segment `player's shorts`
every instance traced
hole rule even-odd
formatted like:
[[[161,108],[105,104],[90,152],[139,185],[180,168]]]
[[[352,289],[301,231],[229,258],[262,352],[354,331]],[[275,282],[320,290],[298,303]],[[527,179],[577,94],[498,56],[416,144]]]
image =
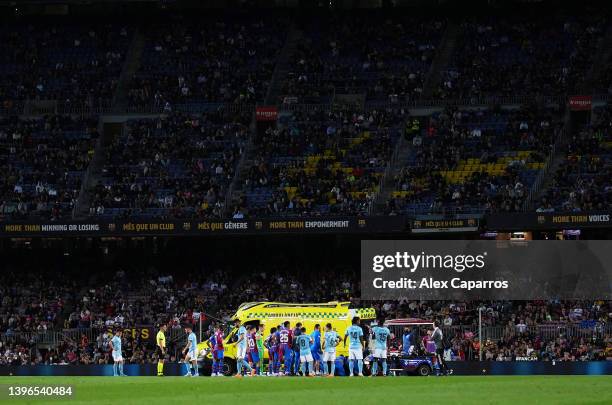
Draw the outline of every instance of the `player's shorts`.
[[[123,358],[121,353],[117,353],[113,352],[112,355],[114,361],[117,362],[123,361]]]
[[[330,362],[335,362],[336,358],[336,352],[329,352],[325,351],[323,354],[323,361],[325,362],[332,361]]]
[[[387,357],[387,349],[374,349],[374,350],[373,354],[374,358],[379,358],[386,359]]]
[[[257,351],[250,351],[248,354],[248,356],[249,362],[254,363],[254,364],[259,362],[259,352]]]
[[[313,350],[315,351],[311,351],[312,356],[314,361],[320,361],[321,359],[321,355],[319,350]]]
[[[363,353],[362,349],[349,349],[349,360],[363,360]]]
[[[222,360],[224,357],[224,350],[213,350],[212,355],[213,353],[213,359],[216,360]]]
[[[162,349],[158,346],[156,346],[156,352],[155,350],[156,355],[159,359],[163,359],[165,358],[165,354]]]
[[[246,357],[246,345],[244,346],[237,346],[237,352],[236,357],[239,359],[245,359]]]
[[[197,358],[196,351],[194,350],[189,350],[186,355],[187,358],[188,356],[190,360],[198,359]]]
[[[300,362],[304,362],[302,363],[308,362],[312,362],[313,360],[312,352],[307,354],[300,354]]]

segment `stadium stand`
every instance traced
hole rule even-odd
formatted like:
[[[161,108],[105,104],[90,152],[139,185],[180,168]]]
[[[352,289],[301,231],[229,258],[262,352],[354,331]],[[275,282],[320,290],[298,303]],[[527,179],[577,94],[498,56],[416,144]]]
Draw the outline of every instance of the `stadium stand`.
[[[81,188],[82,181],[93,153],[98,135],[97,120],[76,119],[66,116],[47,116],[37,119],[22,119],[12,118],[0,119],[0,206],[0,220],[31,219],[51,219],[70,218]]]
[[[130,83],[129,100],[132,107],[148,106],[158,111],[173,109],[198,109],[203,103],[255,103],[264,99],[272,74],[278,50],[283,47],[285,29],[281,23],[270,19],[240,18],[224,19],[220,18],[192,19],[182,16],[161,25],[153,22],[148,23],[144,31],[146,40],[139,68]]]
[[[610,131],[612,121],[612,106],[599,107],[594,112],[595,118],[592,124],[582,127],[572,138],[566,148],[565,158],[553,178],[551,186],[545,192],[536,208],[537,212],[553,212],[557,211],[574,212],[593,210],[608,210],[612,205],[612,135]]]
[[[448,109],[442,113],[431,116],[425,128],[418,127],[414,132],[410,126],[408,135],[412,144],[407,164],[395,177],[396,188],[387,206],[387,214],[405,213],[416,214],[441,213],[479,213],[495,211],[521,211],[527,193],[537,174],[541,169],[562,126],[559,115],[547,110],[537,111],[531,108],[524,108],[519,110],[504,111],[500,110],[467,110]]]
[[[607,28],[606,15],[568,17],[560,13],[543,22],[528,15],[520,20],[512,16],[474,17],[461,23],[449,66],[432,66],[449,23],[443,18],[372,15],[363,15],[314,17],[308,16],[278,22],[269,17],[233,15],[230,23],[222,16],[210,16],[200,20],[174,13],[162,30],[153,18],[139,27],[108,22],[5,24],[0,32],[1,54],[0,112],[6,115],[22,112],[35,102],[44,110],[57,111],[60,106],[110,106],[126,63],[126,55],[137,32],[142,44],[133,77],[126,78],[127,111],[211,111],[237,103],[245,106],[238,152],[247,152],[246,167],[239,167],[235,148],[216,141],[215,150],[203,152],[201,163],[209,164],[212,157],[224,159],[222,182],[217,175],[203,181],[209,197],[197,201],[174,194],[184,188],[156,171],[157,184],[144,183],[136,198],[122,181],[135,174],[112,166],[126,157],[118,152],[131,141],[124,136],[114,140],[99,188],[85,190],[92,201],[90,214],[110,218],[130,216],[179,217],[302,215],[366,215],[379,211],[375,203],[382,194],[385,178],[396,179],[382,214],[400,214],[512,212],[524,210],[535,178],[546,165],[551,145],[561,131],[559,111],[552,115],[541,107],[525,106],[520,113],[498,112],[495,105],[487,105],[485,115],[453,107],[424,120],[417,136],[405,124],[410,119],[401,106],[419,102],[432,69],[443,69],[442,84],[434,83],[433,99],[442,100],[531,95],[566,96],[580,87]],[[263,134],[251,135],[247,113],[265,100],[274,80],[281,84],[279,101],[323,103],[310,109],[288,107],[276,125]],[[534,210],[578,209],[558,195],[570,186],[559,184],[576,174],[576,162],[565,164],[544,204],[535,204]],[[283,45],[292,28],[302,35],[291,55],[287,74],[275,77]],[[405,165],[390,167],[402,130],[413,144]],[[589,170],[603,170],[588,177],[588,182],[605,183],[607,159],[604,154]],[[126,131],[139,138],[135,126],[152,126],[155,119],[137,120],[129,120]],[[342,95],[361,95],[351,107],[331,106]],[[195,158],[189,149],[173,151],[173,161],[188,162]],[[228,194],[234,172],[239,174],[242,194]],[[605,184],[595,201],[583,207],[604,207],[607,193]],[[20,202],[13,198],[3,204],[4,219],[16,218],[5,214]],[[170,178],[191,169],[172,163]],[[598,136],[606,142],[607,132],[599,127]],[[126,152],[138,165],[136,153]],[[252,140],[252,149],[241,149]],[[238,200],[226,208],[225,201]]]
[[[445,72],[434,94],[435,98],[468,100],[490,97],[509,97],[540,94],[549,96],[568,94],[575,90],[585,78],[607,22],[605,16],[579,17],[552,16],[544,21],[540,18],[523,15],[519,17],[478,17],[462,22],[458,43],[448,68]]]
[[[111,218],[127,217],[156,218],[187,218],[222,217],[224,213],[226,187],[233,178],[239,155],[248,136],[249,114],[245,115],[215,111],[198,115],[175,113],[161,118],[133,120],[128,122],[122,135],[115,140],[107,152],[107,159],[103,171],[102,178],[93,191],[94,199],[90,209],[90,215]]]
[[[348,17],[336,17],[308,19],[299,23],[304,32],[304,41],[299,44],[293,56],[290,71],[284,82],[282,94],[284,99],[296,99],[301,103],[330,103],[336,94],[364,94],[368,100],[381,101],[408,102],[419,98],[422,93],[426,76],[431,66],[433,56],[439,43],[446,24],[443,20],[408,18],[396,18],[357,15]]]
[[[374,197],[379,190],[381,178],[388,165],[394,144],[402,131],[403,111],[391,110],[376,110],[361,112],[349,108],[335,111],[317,110],[291,113],[284,116],[277,128],[269,128],[255,139],[255,159],[244,182],[245,192],[240,201],[240,208],[246,208],[250,215],[261,216],[283,214],[287,215],[366,214],[370,211]]]
[[[61,22],[56,20],[52,25],[47,21],[28,24],[3,24],[0,30],[0,99],[9,112],[26,101],[46,107],[59,105],[65,111],[70,112],[71,107],[109,107],[122,69],[131,36],[128,28],[117,24],[105,23],[89,23]]]

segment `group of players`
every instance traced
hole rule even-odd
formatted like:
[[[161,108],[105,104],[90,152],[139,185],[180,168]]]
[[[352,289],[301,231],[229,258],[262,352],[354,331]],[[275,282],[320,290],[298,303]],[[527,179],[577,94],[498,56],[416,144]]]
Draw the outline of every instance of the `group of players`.
[[[237,330],[236,353],[237,379],[246,376],[279,376],[300,375],[310,377],[317,375],[331,377],[335,376],[336,347],[341,343],[341,339],[330,323],[326,324],[322,340],[320,325],[316,324],[313,331],[308,331],[299,321],[293,329],[290,322],[286,321],[281,325],[271,328],[268,336],[264,339],[264,326],[242,325],[240,320],[235,320]],[[353,317],[351,326],[346,329],[343,340],[344,348],[348,344],[348,359],[350,376],[363,376],[363,353],[366,347],[363,330],[359,325],[360,321],[359,317]],[[387,353],[390,330],[383,326],[373,326],[372,331],[374,345],[372,375],[377,375],[379,362],[382,362],[382,375],[387,375]],[[224,376],[224,334],[220,324],[216,324],[211,336],[206,342],[212,352],[212,377]],[[191,325],[184,325],[187,341],[182,351],[186,370],[185,376],[199,376],[197,360],[197,338]],[[121,330],[117,330],[109,343],[114,361],[113,376],[126,376],[123,372],[123,360],[121,346]],[[157,375],[163,376],[167,350],[165,334],[167,325],[160,325],[156,338],[156,353],[158,358]],[[268,353],[268,370],[264,372],[264,350]],[[384,320],[379,320],[378,325],[383,325]]]
[[[335,376],[336,349],[342,340],[330,323],[326,324],[322,340],[320,324],[316,324],[310,332],[298,321],[293,329],[289,321],[270,329],[268,336],[264,339],[264,326],[242,325],[240,320],[235,320],[237,330],[236,353],[237,379],[246,376],[279,376],[300,375],[310,377],[317,375],[331,377]],[[350,376],[356,375],[363,376],[363,354],[365,347],[363,329],[359,326],[360,318],[354,317],[351,324],[345,332],[343,343],[345,347],[349,342],[349,364]],[[387,374],[386,356],[390,332],[388,328],[381,326],[374,326],[372,330],[375,346],[372,374],[376,375],[379,360],[383,365],[383,375]],[[223,332],[220,326],[216,325],[213,333],[207,343],[212,352],[213,361],[212,376],[223,376],[224,360]],[[264,370],[264,354],[267,349],[268,357],[268,370]],[[382,320],[378,322],[382,326]]]

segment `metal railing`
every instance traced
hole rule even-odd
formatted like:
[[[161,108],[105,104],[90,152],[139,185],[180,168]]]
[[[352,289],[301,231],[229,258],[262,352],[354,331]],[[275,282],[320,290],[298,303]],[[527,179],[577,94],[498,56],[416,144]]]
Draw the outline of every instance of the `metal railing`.
[[[546,341],[562,338],[569,339],[581,338],[588,339],[602,339],[612,334],[612,322],[604,323],[598,322],[586,325],[579,322],[569,323],[558,323],[553,322],[523,327],[495,326],[482,326],[482,336],[478,336],[478,325],[463,325],[443,326],[442,330],[448,337],[458,337],[469,340],[476,339],[483,341],[495,341],[506,340],[518,336],[524,335],[532,338],[539,337]],[[0,334],[0,342],[7,344],[14,343],[36,345],[48,345],[53,347],[66,342],[79,344],[84,335],[90,343],[96,344],[99,336],[109,329],[105,328],[73,328],[71,329],[4,333]],[[185,333],[182,328],[169,328],[166,332],[166,338],[172,342],[179,342],[185,338]]]
[[[83,178],[77,199],[74,205],[72,212],[72,220],[80,217],[81,208],[86,194],[89,187],[89,182],[91,178],[94,165],[94,158],[102,159],[99,155],[102,148],[102,142],[104,130],[104,125],[103,121],[100,116],[98,120],[98,137],[95,144],[93,152],[88,164],[87,169]]]
[[[566,140],[571,131],[570,124],[571,126],[571,115],[570,111],[567,107],[564,120],[564,124],[551,147],[543,168],[539,172],[523,204],[523,211],[530,211],[533,207],[534,199],[538,196],[544,185],[544,181],[549,177],[551,168],[555,162],[557,156],[557,152],[561,149],[562,150]]]
[[[257,130],[256,115],[253,111],[251,122],[249,126],[249,130],[250,134],[247,140],[240,145],[242,150],[239,161],[235,168],[234,175],[225,195],[223,211],[231,217],[232,216],[233,202],[233,195],[241,179],[241,172],[244,167],[247,158],[251,155],[254,148],[254,138],[256,135]]]
[[[558,105],[567,103],[567,95],[544,96],[514,95],[512,96],[477,96],[466,98],[439,98],[426,100],[420,99],[391,101],[387,100],[369,100],[363,104],[359,103],[352,106],[357,111],[361,110],[368,111],[373,109],[406,108],[429,108],[434,107],[443,108],[450,105],[460,107],[485,107],[493,105],[520,105],[537,103],[551,105]],[[0,108],[0,114],[7,115],[13,114],[18,115],[70,114],[86,116],[91,115],[163,114],[170,112],[165,110],[164,105],[129,105],[126,109],[116,110],[112,105],[111,100],[100,100],[90,103],[71,103],[52,100],[28,100],[17,102],[9,108]],[[191,113],[199,113],[207,111],[222,110],[232,112],[246,112],[255,110],[255,103],[226,103],[220,102],[202,103],[194,102],[192,103],[178,103],[171,106],[172,111]],[[291,103],[279,105],[279,111],[308,111],[319,110],[328,111],[334,108],[334,103]],[[594,94],[592,102],[612,102],[612,94]]]
[[[174,104],[170,106],[170,110],[166,110],[164,105],[156,105],[152,104],[146,105],[130,105],[123,111],[115,111],[116,114],[167,114],[173,112],[191,113],[195,114],[199,113],[215,111],[221,111],[233,113],[254,112],[255,110],[255,103],[219,103],[215,102],[209,103],[195,103],[184,103]]]
[[[544,167],[539,171],[529,192],[523,204],[523,211],[527,211],[531,209],[533,205],[534,199],[540,192],[545,180],[549,174],[550,167],[551,167],[556,155],[557,145],[556,141],[552,146],[550,151],[545,161]],[[565,132],[564,128],[561,133]]]
[[[490,340],[497,341],[523,335],[527,335],[533,337],[540,337],[545,340],[553,340],[561,337],[569,339],[576,338],[602,338],[612,333],[612,323],[597,323],[591,326],[585,326],[578,322],[574,323],[556,323],[552,322],[543,324],[522,327],[494,326],[482,326],[482,341]],[[475,338],[478,338],[478,325],[458,325],[456,326],[447,326],[442,328],[445,333],[449,336],[461,336],[465,337],[467,333]]]
[[[20,114],[28,116],[49,115],[57,114],[62,115],[75,115],[86,116],[108,114],[112,112],[112,105],[111,100],[100,99],[96,101],[81,103],[64,102],[55,100],[28,100],[23,103],[23,108]]]
[[[395,168],[399,155],[401,149],[405,141],[405,137],[401,133],[397,141],[392,155],[388,162],[383,174],[380,179],[379,184],[379,189],[374,199],[375,204],[370,204],[369,210],[368,214],[372,215],[372,210],[376,204],[379,204],[383,202],[385,186],[388,180],[395,170]]]

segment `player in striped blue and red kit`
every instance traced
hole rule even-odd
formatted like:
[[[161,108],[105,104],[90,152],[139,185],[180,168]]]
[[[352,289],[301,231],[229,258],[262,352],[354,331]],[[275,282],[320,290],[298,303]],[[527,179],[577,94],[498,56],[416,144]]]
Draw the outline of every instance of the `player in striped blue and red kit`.
[[[278,349],[279,363],[283,363],[284,359],[284,371],[285,375],[289,375],[291,372],[291,368],[293,361],[293,352],[292,348],[293,342],[293,335],[292,331],[290,327],[290,322],[286,321],[277,333],[279,345]]]
[[[251,375],[259,375],[259,352],[258,348],[256,344],[256,332],[257,330],[254,326],[250,325],[247,328],[247,356],[249,364],[252,368]]]
[[[209,347],[211,347],[212,351],[213,362],[212,367],[212,372],[211,376],[215,377],[218,376],[223,376],[223,371],[224,349],[223,342],[224,336],[220,325],[215,325],[214,332],[208,342]]]
[[[268,351],[269,364],[268,367],[268,376],[277,376],[280,370],[279,352],[278,354],[279,346],[278,333],[277,328],[273,327],[270,331],[270,335],[264,340],[264,345]]]

